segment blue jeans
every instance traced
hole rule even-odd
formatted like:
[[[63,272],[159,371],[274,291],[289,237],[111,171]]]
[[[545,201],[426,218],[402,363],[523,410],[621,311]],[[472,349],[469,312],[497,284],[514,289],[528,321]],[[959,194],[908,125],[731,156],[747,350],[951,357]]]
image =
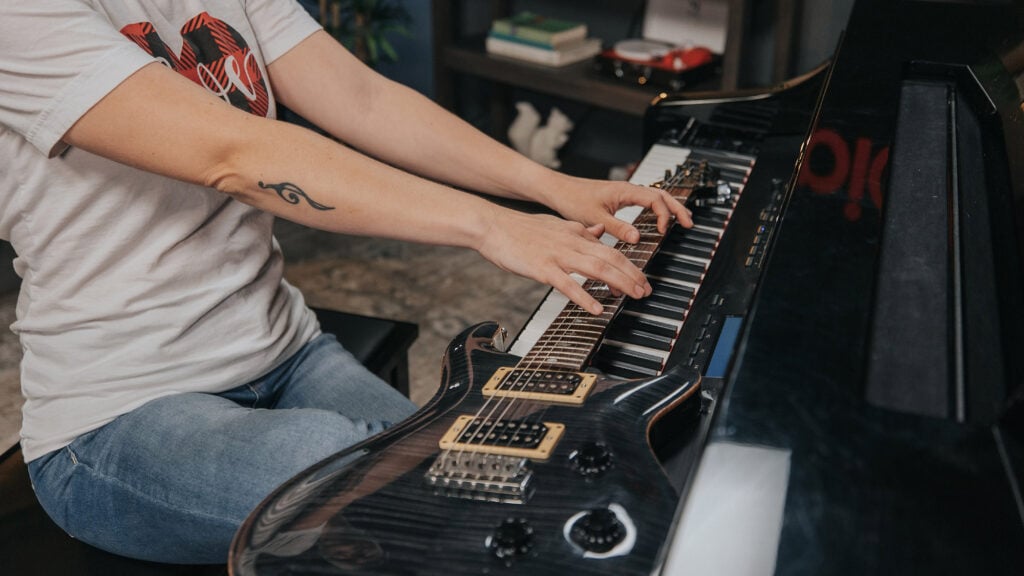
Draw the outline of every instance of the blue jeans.
[[[156,399],[59,449],[29,463],[29,472],[40,503],[55,522],[74,537],[102,549],[125,556],[167,563],[226,563],[231,538],[252,509],[276,487],[313,464],[409,416],[416,406],[359,364],[331,335],[320,335],[277,369],[255,381],[220,394],[187,393]]]

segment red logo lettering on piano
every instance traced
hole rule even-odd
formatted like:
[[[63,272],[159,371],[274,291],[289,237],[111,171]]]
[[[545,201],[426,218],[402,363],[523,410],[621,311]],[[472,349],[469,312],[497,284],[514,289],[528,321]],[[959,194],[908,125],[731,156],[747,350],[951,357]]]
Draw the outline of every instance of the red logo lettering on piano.
[[[882,180],[889,156],[889,146],[874,150],[870,138],[859,137],[851,144],[833,129],[819,129],[811,137],[806,155],[807,160],[799,176],[798,185],[807,187],[816,194],[827,195],[846,193],[846,203],[844,207],[844,217],[851,221],[859,220],[865,206],[872,206],[878,211],[882,207]]]

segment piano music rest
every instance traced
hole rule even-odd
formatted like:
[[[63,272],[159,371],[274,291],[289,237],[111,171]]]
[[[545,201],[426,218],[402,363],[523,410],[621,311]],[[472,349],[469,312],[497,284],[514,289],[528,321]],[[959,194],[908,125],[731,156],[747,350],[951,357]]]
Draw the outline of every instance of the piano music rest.
[[[122,557],[102,551],[70,537],[52,522],[40,506],[32,490],[20,446],[16,445],[6,450],[0,457],[0,563],[3,573],[21,576],[81,575],[184,576],[219,576],[228,574],[226,565],[180,565],[146,562]],[[335,334],[343,346],[370,369],[405,395],[409,392],[407,351],[418,335],[418,326],[413,323],[389,320],[323,309],[314,309],[323,331]]]

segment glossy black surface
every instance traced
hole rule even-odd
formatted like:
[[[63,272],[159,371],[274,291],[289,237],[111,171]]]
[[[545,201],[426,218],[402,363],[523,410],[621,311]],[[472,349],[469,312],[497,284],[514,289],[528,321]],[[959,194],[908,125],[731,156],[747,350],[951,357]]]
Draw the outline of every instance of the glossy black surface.
[[[790,466],[781,526],[767,526],[766,531],[780,531],[775,574],[1024,574],[1024,532],[1019,486],[1022,466],[1019,434],[1022,343],[1020,240],[1024,227],[1024,143],[1020,93],[1013,80],[1022,66],[1010,53],[1020,51],[1021,13],[1015,4],[994,3],[858,1],[836,59],[793,186],[728,378],[725,397],[708,442],[756,445],[789,452]],[[937,180],[947,177],[987,195],[989,226],[966,241],[951,233],[932,239],[942,245],[964,247],[963,266],[949,281],[975,287],[957,300],[968,317],[949,320],[950,334],[962,335],[960,381],[929,382],[926,374],[868,377],[873,346],[911,353],[915,326],[903,326],[902,333],[874,332],[881,247],[913,232],[914,220],[883,238],[886,206],[904,192],[890,187],[907,169],[926,179],[932,166]],[[918,135],[896,140],[901,89],[914,81],[935,82],[961,98],[961,113],[976,118],[977,131],[966,163],[948,155],[920,159],[912,165],[893,165],[897,146],[909,150],[929,143],[925,124]],[[959,410],[952,407],[936,415],[868,401],[868,387],[904,386],[912,402],[915,389],[962,390]],[[983,259],[992,261],[986,276],[971,267]],[[996,330],[978,325],[995,318],[1000,322]],[[959,217],[972,218],[967,200]]]

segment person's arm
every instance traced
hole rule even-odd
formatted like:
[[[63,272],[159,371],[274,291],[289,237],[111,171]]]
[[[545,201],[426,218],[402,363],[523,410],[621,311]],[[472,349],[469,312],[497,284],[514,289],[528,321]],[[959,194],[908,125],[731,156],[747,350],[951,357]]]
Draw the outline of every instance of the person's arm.
[[[150,64],[137,71],[86,112],[63,137],[68,144],[134,167],[216,189],[260,209],[319,229],[473,248],[500,267],[554,286],[592,313],[600,313],[600,305],[569,276],[572,271],[607,283],[611,288],[639,298],[651,290],[642,273],[619,252],[602,244],[581,224],[549,216],[524,214],[396,169],[303,128],[241,112],[161,64]]]
[[[576,178],[548,169],[490,138],[413,90],[385,78],[362,64],[324,31],[308,38],[269,65],[269,77],[276,96],[283,104],[331,134],[359,149],[389,163],[423,176],[462,188],[497,196],[540,202],[568,218],[590,225],[603,224],[609,232],[623,240],[637,241],[638,235],[632,226],[613,217],[618,208],[629,205],[650,206],[659,217],[660,230],[665,230],[672,215],[686,226],[691,225],[689,212],[663,191],[624,183]]]

